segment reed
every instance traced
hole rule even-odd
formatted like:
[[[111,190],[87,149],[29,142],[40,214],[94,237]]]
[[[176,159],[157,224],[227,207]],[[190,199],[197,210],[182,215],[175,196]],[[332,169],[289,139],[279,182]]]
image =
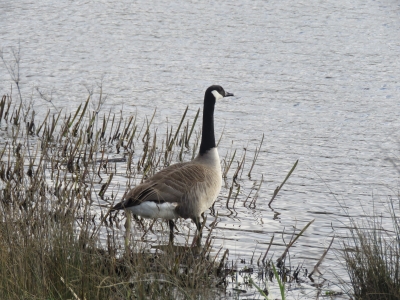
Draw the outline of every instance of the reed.
[[[388,204],[391,217],[391,227],[387,224],[383,224],[381,216],[377,214],[370,216],[366,221],[362,222],[350,218],[351,225],[349,238],[342,243],[342,254],[350,279],[351,288],[355,299],[374,299],[391,300],[400,299],[400,245],[399,241],[400,233],[400,225],[398,219],[399,199],[390,199]]]
[[[36,120],[34,112],[31,108],[24,109],[20,100],[15,104],[11,93],[2,97],[0,103],[0,125],[6,128],[7,139],[0,142],[0,293],[6,299],[146,299],[213,299],[225,293],[227,278],[231,273],[228,263],[229,249],[213,249],[213,231],[223,213],[214,214],[215,220],[207,228],[209,234],[201,250],[189,244],[189,234],[185,237],[183,229],[179,235],[184,240],[183,244],[173,247],[164,245],[163,233],[169,229],[160,221],[146,220],[109,212],[113,203],[123,197],[123,191],[130,188],[171,163],[192,159],[197,152],[201,133],[194,128],[200,114],[198,109],[192,122],[187,107],[177,127],[168,127],[166,135],[161,135],[153,125],[156,109],[149,120],[139,123],[136,116],[127,116],[110,113],[100,113],[101,99],[95,110],[91,110],[93,100],[90,95],[72,114],[47,112],[43,120]],[[240,154],[235,148],[223,158],[223,171],[227,194],[217,200],[217,205],[228,210],[227,216],[236,215],[235,205],[240,204],[248,209],[255,209],[264,177],[257,181],[250,178],[263,142],[263,136],[259,146],[255,149],[254,159],[246,165],[246,149]],[[272,264],[267,255],[272,243],[272,238],[262,260],[264,266]],[[284,258],[279,268],[282,278],[287,274]],[[281,188],[295,169],[297,162],[283,182]],[[288,248],[299,238],[305,229],[292,242]],[[155,240],[153,233],[162,238]]]
[[[3,96],[0,103],[2,126],[10,127],[8,141],[1,144],[0,161],[0,293],[3,299],[122,299],[140,298],[169,299],[214,298],[222,290],[214,288],[221,276],[227,251],[220,262],[209,254],[212,249],[210,236],[201,251],[187,245],[163,247],[162,239],[153,244],[153,251],[148,251],[148,244],[142,242],[127,230],[120,228],[125,219],[108,213],[113,201],[122,196],[119,185],[113,184],[114,177],[121,175],[115,165],[119,163],[133,181],[140,180],[163,166],[163,150],[157,151],[157,134],[151,134],[150,126],[154,116],[147,124],[143,136],[137,136],[136,118],[130,117],[126,120],[111,114],[105,115],[97,129],[95,125],[99,114],[89,111],[90,97],[70,115],[48,113],[35,132],[33,117],[29,121],[30,126],[23,126],[21,104],[11,105],[12,96]],[[134,150],[133,142],[145,141],[138,160],[141,172],[131,167]],[[160,148],[169,150],[172,157],[182,150],[174,141],[179,139],[179,127],[172,141]],[[190,135],[186,132],[183,137],[184,145],[190,141]],[[123,157],[112,157],[123,150]]]

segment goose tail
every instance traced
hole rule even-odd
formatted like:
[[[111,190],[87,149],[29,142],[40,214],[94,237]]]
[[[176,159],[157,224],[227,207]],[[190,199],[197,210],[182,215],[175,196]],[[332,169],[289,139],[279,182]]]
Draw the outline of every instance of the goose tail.
[[[111,208],[111,211],[115,211],[127,208],[125,206],[125,201],[123,201],[117,204]]]

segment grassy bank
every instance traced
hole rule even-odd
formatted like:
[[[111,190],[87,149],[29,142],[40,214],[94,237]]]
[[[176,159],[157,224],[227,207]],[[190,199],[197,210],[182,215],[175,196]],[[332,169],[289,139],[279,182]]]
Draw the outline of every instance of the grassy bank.
[[[208,218],[215,218],[215,222],[209,223],[201,248],[192,247],[192,232],[177,222],[179,243],[175,247],[167,246],[168,226],[161,221],[146,220],[109,212],[109,208],[123,197],[124,192],[171,163],[190,160],[197,154],[200,135],[198,131],[199,111],[191,119],[187,115],[188,110],[184,111],[180,122],[160,134],[153,125],[154,114],[140,124],[135,116],[118,115],[101,110],[102,99],[95,101],[90,97],[71,114],[49,113],[42,119],[36,121],[32,106],[27,106],[7,95],[0,100],[0,293],[6,299],[194,299],[239,298],[242,291],[252,291],[258,297],[268,297],[268,281],[280,282],[278,289],[283,296],[287,283],[304,283],[307,278],[303,266],[290,266],[289,250],[304,231],[294,227],[290,240],[283,249],[274,269],[271,259],[274,237],[260,256],[238,268],[228,257],[229,249],[216,248],[212,242],[215,237],[213,229],[218,220],[218,212],[213,208]],[[218,200],[217,207],[234,216],[236,206],[255,209],[263,178],[257,182],[250,179],[263,142],[262,138],[254,153],[246,150],[240,155],[234,149],[222,157],[222,171],[224,179],[223,195]],[[271,191],[271,203],[296,167],[297,161],[275,192]]]
[[[124,116],[101,112],[100,106],[94,111],[91,96],[71,114],[54,113],[48,112],[44,119],[36,121],[33,106],[25,106],[22,101],[14,100],[12,95],[5,95],[0,102],[0,280],[0,293],[4,299],[212,299],[225,296],[228,276],[238,271],[234,266],[227,266],[228,250],[213,247],[212,242],[213,225],[208,226],[202,248],[192,247],[192,233],[181,227],[180,242],[177,246],[166,246],[167,226],[161,221],[145,220],[108,212],[113,203],[122,198],[125,191],[171,163],[192,159],[197,153],[200,134],[195,129],[200,111],[190,121],[185,110],[180,121],[175,127],[168,127],[165,134],[159,134],[152,126],[154,115],[141,123],[137,122],[136,116]],[[241,163],[234,169],[235,152],[229,157],[223,158],[223,173],[226,180],[230,169],[233,176],[229,194],[221,205],[233,210],[239,202],[255,204],[249,194],[256,193],[260,186],[254,186],[243,195],[237,182],[243,173],[245,156],[241,157]],[[148,238],[149,233],[154,233],[152,238]],[[254,157],[250,170],[255,163]]]
[[[355,299],[372,300],[372,299],[391,300],[396,300],[400,299],[400,226],[398,218],[399,204],[399,198],[391,199],[388,203],[388,209],[391,216],[391,222],[384,221],[381,215],[373,214],[366,220],[362,222],[350,218],[351,222],[350,237],[343,242],[343,257],[350,279],[351,288]]]
[[[114,176],[127,176],[131,185],[174,161],[183,159],[183,151],[190,156],[192,151],[187,146],[191,140],[195,121],[181,125],[184,119],[175,131],[168,131],[166,141],[158,141],[155,133],[150,132],[151,120],[139,127],[133,115],[124,119],[109,113],[99,117],[98,111],[88,111],[89,98],[72,115],[48,114],[44,120],[36,121],[33,113],[22,106],[14,103],[11,96],[3,96],[0,105],[0,117],[3,135],[0,154],[0,293],[3,299],[176,299],[198,298],[211,299],[222,290],[217,287],[223,284],[225,276],[223,271],[224,261],[210,256],[211,245],[208,238],[203,249],[193,248],[188,244],[174,247],[164,246],[163,240],[152,244],[153,250],[130,232],[130,224],[122,214],[109,214],[108,209],[115,200],[121,198],[126,187],[115,185],[110,189],[110,184]],[[151,229],[163,232],[164,226],[160,221]],[[151,227],[139,220],[133,220],[146,230]],[[141,151],[137,151],[137,144],[141,145]],[[196,138],[194,149],[198,142]]]

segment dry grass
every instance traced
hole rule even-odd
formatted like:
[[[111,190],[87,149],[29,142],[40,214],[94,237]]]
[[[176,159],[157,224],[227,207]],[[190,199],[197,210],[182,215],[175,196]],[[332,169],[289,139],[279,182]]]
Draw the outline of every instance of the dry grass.
[[[0,292],[2,299],[188,299],[197,298],[211,299],[223,290],[215,288],[224,281],[221,270],[225,264],[210,258],[211,245],[208,239],[202,249],[193,248],[188,245],[172,247],[163,246],[161,241],[150,251],[146,245],[123,229],[124,218],[120,215],[107,215],[111,203],[123,196],[116,184],[110,191],[110,186],[113,176],[127,176],[133,183],[153,173],[177,158],[182,159],[183,150],[189,143],[195,121],[189,123],[180,129],[168,132],[166,141],[157,141],[156,134],[150,134],[150,121],[139,127],[134,117],[123,119],[111,114],[105,114],[101,119],[96,111],[89,112],[89,99],[73,114],[66,116],[59,113],[53,115],[49,113],[43,121],[36,123],[29,111],[22,108],[22,104],[13,106],[12,96],[4,96],[0,103],[0,119],[3,135],[0,152]],[[135,152],[135,144],[140,144],[143,150],[138,156]]]
[[[228,250],[212,248],[212,225],[202,248],[193,248],[186,229],[179,234],[181,246],[166,246],[162,238],[154,241],[154,236],[167,237],[168,227],[160,221],[145,221],[139,218],[132,219],[123,213],[109,213],[109,207],[123,197],[122,193],[171,163],[190,160],[197,154],[200,134],[195,128],[198,121],[199,110],[192,121],[187,116],[187,108],[176,128],[168,127],[166,133],[160,135],[152,124],[155,115],[138,124],[136,116],[125,116],[101,112],[102,97],[96,102],[90,97],[72,114],[48,113],[43,120],[36,121],[32,106],[25,106],[20,94],[20,101],[13,101],[12,95],[5,95],[0,102],[0,294],[5,299],[214,299],[226,293],[227,278],[239,271],[227,264]],[[253,157],[246,161],[246,149],[235,162],[236,149],[227,154],[222,160],[225,195],[217,205],[225,216],[237,215],[235,204],[254,210],[263,179],[257,181],[250,178],[262,144],[262,140]],[[271,261],[266,259],[271,244],[262,259],[260,270],[269,270]],[[278,270],[283,278],[288,276],[284,257]],[[285,183],[296,166],[297,162],[281,185]],[[263,285],[272,276],[265,276]],[[157,232],[150,238],[148,232]],[[210,215],[215,216],[214,206]],[[93,103],[99,104],[93,110]],[[130,231],[136,227],[135,234]]]
[[[355,299],[372,300],[372,299],[393,300],[400,299],[400,228],[396,213],[399,209],[398,204],[399,199],[389,201],[389,205],[392,218],[392,228],[388,228],[387,224],[384,226],[380,217],[375,215],[371,216],[370,219],[364,222],[357,222],[351,218],[352,226],[351,233],[349,241],[343,243],[343,255],[346,265]]]

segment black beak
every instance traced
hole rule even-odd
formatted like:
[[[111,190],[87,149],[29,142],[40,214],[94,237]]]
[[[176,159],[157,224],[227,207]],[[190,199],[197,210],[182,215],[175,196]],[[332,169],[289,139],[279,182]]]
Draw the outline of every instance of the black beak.
[[[233,93],[225,92],[225,97],[235,96],[234,95]]]

